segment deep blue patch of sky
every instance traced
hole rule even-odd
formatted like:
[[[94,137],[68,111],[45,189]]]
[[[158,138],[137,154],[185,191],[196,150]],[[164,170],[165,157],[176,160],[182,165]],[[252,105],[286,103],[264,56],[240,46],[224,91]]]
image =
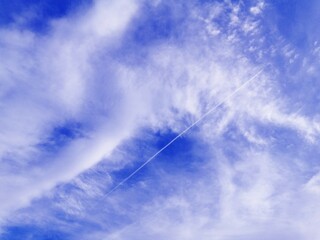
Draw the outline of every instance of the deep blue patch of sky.
[[[274,1],[272,5],[276,12],[276,22],[279,30],[285,38],[297,47],[301,49],[305,49],[316,40],[314,34],[319,34],[320,32],[316,23],[318,23],[320,19],[319,12],[320,8],[320,4],[315,0],[306,1],[292,0],[280,0],[278,1]]]
[[[179,138],[173,143],[159,154],[156,158],[142,169],[120,188],[129,188],[133,187],[138,183],[142,181],[151,181],[160,187],[161,183],[159,182],[160,172],[164,172],[171,175],[177,175],[185,176],[196,175],[204,160],[204,157],[208,151],[207,147],[204,143],[195,141],[195,139],[188,135],[186,135]],[[171,132],[157,132],[152,134],[153,142],[149,141],[149,148],[154,149],[150,155],[139,153],[135,156],[140,156],[138,160],[132,161],[130,165],[120,170],[112,173],[112,177],[114,180],[114,184],[116,185],[128,176],[144,162],[148,160],[151,156],[177,136],[177,133]],[[139,144],[139,141],[138,141],[133,144]]]
[[[48,0],[44,1],[34,0],[0,0],[0,27],[6,26],[12,24],[16,22],[17,18],[23,18],[26,20],[22,25],[23,28],[27,28],[35,32],[39,33],[43,33],[49,30],[49,24],[51,20],[61,18],[79,9],[92,3],[92,0],[80,0],[76,1],[70,0]]]
[[[66,240],[70,239],[68,234],[66,233],[61,232],[52,230],[48,228],[39,228],[38,226],[30,225],[22,225],[18,226],[14,226],[6,228],[3,235],[1,235],[1,239],[6,240],[12,240],[31,239],[52,240],[58,240],[62,239]]]
[[[85,137],[84,130],[83,126],[80,123],[72,121],[68,121],[60,125],[58,125],[54,128],[52,130],[47,137],[42,143],[38,145],[38,147],[48,153],[56,153],[60,150],[67,146],[71,141],[76,139],[79,138]]]

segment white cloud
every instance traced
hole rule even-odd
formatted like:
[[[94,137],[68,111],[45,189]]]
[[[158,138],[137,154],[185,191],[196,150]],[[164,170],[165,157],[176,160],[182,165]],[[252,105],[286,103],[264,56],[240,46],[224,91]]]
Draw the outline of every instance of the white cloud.
[[[90,9],[52,23],[52,28],[49,34],[43,36],[33,33],[16,29],[2,29],[0,37],[3,49],[1,67],[2,89],[1,96],[2,110],[0,144],[0,154],[3,164],[1,168],[1,174],[5,180],[1,185],[1,200],[2,204],[0,213],[2,218],[13,210],[26,205],[35,197],[39,196],[59,182],[69,180],[84,170],[92,166],[108,154],[125,138],[130,134],[133,126],[130,122],[130,112],[126,117],[128,122],[119,120],[120,114],[127,112],[124,104],[127,100],[120,96],[115,109],[110,102],[106,102],[104,113],[90,109],[96,106],[95,97],[90,90],[97,81],[92,73],[93,64],[92,59],[100,51],[101,47],[108,48],[120,38],[136,12],[138,7],[135,1],[96,1]],[[85,139],[76,140],[57,156],[49,158],[38,149],[38,145],[44,141],[55,126],[60,125],[75,118],[80,121],[95,125],[96,130]],[[101,94],[116,94],[116,84],[108,84],[107,88],[101,87]],[[113,77],[106,74],[103,78],[111,82]],[[98,84],[106,84],[101,79]],[[14,170],[17,164],[20,171]],[[85,119],[88,114],[91,119]]]
[[[151,197],[150,202],[142,208],[139,215],[130,214],[130,220],[137,222],[110,233],[95,233],[89,238],[106,239],[231,239],[257,239],[272,229],[276,232],[273,239],[277,239],[284,232],[300,224],[289,205],[292,196],[301,194],[291,189],[305,184],[291,176],[290,162],[285,158],[278,159],[272,152],[269,139],[260,134],[254,125],[277,127],[300,133],[307,139],[315,142],[318,137],[320,127],[316,120],[298,113],[290,104],[290,99],[282,97],[274,72],[262,64],[253,64],[233,41],[225,40],[232,36],[240,42],[239,33],[241,29],[255,32],[249,37],[260,37],[257,19],[234,19],[232,26],[223,37],[204,31],[212,19],[222,15],[222,8],[216,5],[210,16],[200,27],[199,34],[194,37],[194,32],[188,33],[183,45],[165,41],[148,48],[143,64],[133,65],[115,62],[106,52],[117,44],[138,9],[135,2],[122,0],[109,2],[98,1],[85,13],[54,22],[52,30],[48,36],[38,36],[32,33],[15,30],[2,30],[0,39],[6,47],[4,54],[7,60],[0,71],[3,82],[2,98],[5,118],[1,118],[1,155],[10,157],[1,168],[2,180],[0,186],[0,215],[3,219],[15,210],[28,205],[33,200],[60,183],[68,181],[108,156],[125,139],[132,137],[139,128],[168,129],[179,132],[213,106],[221,101],[262,67],[264,71],[258,78],[201,123],[197,137],[211,146],[211,152],[206,158],[205,167],[189,186],[186,192],[175,192],[167,197]],[[86,132],[85,137],[74,140],[56,155],[39,160],[43,156],[37,147],[52,128],[70,119],[75,119],[88,125],[91,130]],[[241,136],[249,142],[249,150],[243,149],[241,143],[235,144],[236,158],[228,156],[215,145],[226,147],[222,138],[232,125],[239,131]],[[174,189],[184,188],[183,178],[178,176],[168,176],[164,174],[161,180],[175,182]],[[66,207],[64,211],[82,211],[81,199],[69,198],[68,206],[74,205],[74,209]],[[111,197],[110,202],[131,197],[135,199],[135,193],[128,191]],[[316,177],[306,185],[306,191],[318,193]],[[256,16],[259,12],[256,8],[250,11]],[[118,203],[118,211],[127,211]],[[224,30],[214,25],[219,34]],[[238,21],[246,25],[234,26]],[[30,56],[30,47],[36,55]],[[302,211],[302,215],[313,216]],[[310,206],[317,205],[310,200]],[[19,172],[13,168],[18,165]],[[132,200],[132,204],[140,205]]]
[[[265,2],[263,1],[258,1],[258,2],[255,6],[251,7],[250,8],[250,12],[254,15],[256,15],[260,14],[263,10],[265,6]]]
[[[287,230],[294,231],[293,227],[283,219],[283,209],[278,205],[283,203],[284,192],[278,192],[280,185],[286,183],[288,176],[282,172],[282,167],[270,156],[257,152],[248,154],[244,159],[231,163],[227,156],[220,155],[211,162],[212,166],[207,168],[194,178],[190,178],[186,189],[186,179],[180,176],[162,176],[162,181],[176,184],[172,187],[177,190],[167,197],[158,197],[152,202],[139,208],[142,212],[138,219],[132,219],[133,223],[127,225],[121,229],[105,235],[99,235],[99,239],[139,239],[143,237],[147,239],[214,239],[260,239],[272,229],[274,239],[280,239],[280,234],[285,235]],[[221,163],[218,172],[214,161]],[[284,214],[292,214],[288,212]]]

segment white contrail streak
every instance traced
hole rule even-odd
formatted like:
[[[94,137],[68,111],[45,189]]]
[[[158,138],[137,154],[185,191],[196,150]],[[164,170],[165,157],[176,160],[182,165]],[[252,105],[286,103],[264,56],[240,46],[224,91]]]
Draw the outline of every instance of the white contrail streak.
[[[154,159],[163,151],[179,138],[186,133],[211,113],[214,111],[223,104],[230,99],[238,92],[242,89],[249,83],[255,79],[263,70],[262,68],[260,71],[259,71],[252,77],[241,85],[234,91],[219,103],[213,107],[205,113],[197,120],[190,125],[174,138],[163,147],[159,150],[140,166],[128,176],[124,179],[108,192],[105,196],[108,196],[131,178],[138,172]]]

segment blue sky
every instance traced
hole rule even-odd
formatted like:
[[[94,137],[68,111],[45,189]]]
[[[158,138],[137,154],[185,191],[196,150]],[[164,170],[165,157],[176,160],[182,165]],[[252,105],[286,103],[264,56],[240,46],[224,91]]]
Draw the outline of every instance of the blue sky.
[[[320,58],[319,1],[285,0],[237,0],[165,0],[91,0],[69,1],[1,0],[0,14],[0,238],[7,240],[23,239],[34,240],[142,240],[175,239],[230,240],[312,240],[320,238],[319,224],[320,204],[319,141],[320,129],[319,66]],[[176,141],[158,152],[178,135]]]

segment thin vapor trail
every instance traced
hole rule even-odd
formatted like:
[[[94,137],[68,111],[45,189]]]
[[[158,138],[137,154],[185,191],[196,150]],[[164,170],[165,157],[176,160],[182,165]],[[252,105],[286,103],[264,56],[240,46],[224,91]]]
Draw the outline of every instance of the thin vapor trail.
[[[105,196],[106,197],[116,190],[122,185],[130,179],[143,168],[149,163],[153,160],[163,151],[173,143],[179,138],[182,136],[206,117],[230,99],[238,92],[242,89],[249,83],[259,76],[263,69],[260,69],[255,75],[238,87],[238,88],[225,98],[219,103],[214,106],[205,113],[198,119],[181,132],[174,138],[163,147],[159,150],[140,166],[128,176],[124,179],[108,192]]]

